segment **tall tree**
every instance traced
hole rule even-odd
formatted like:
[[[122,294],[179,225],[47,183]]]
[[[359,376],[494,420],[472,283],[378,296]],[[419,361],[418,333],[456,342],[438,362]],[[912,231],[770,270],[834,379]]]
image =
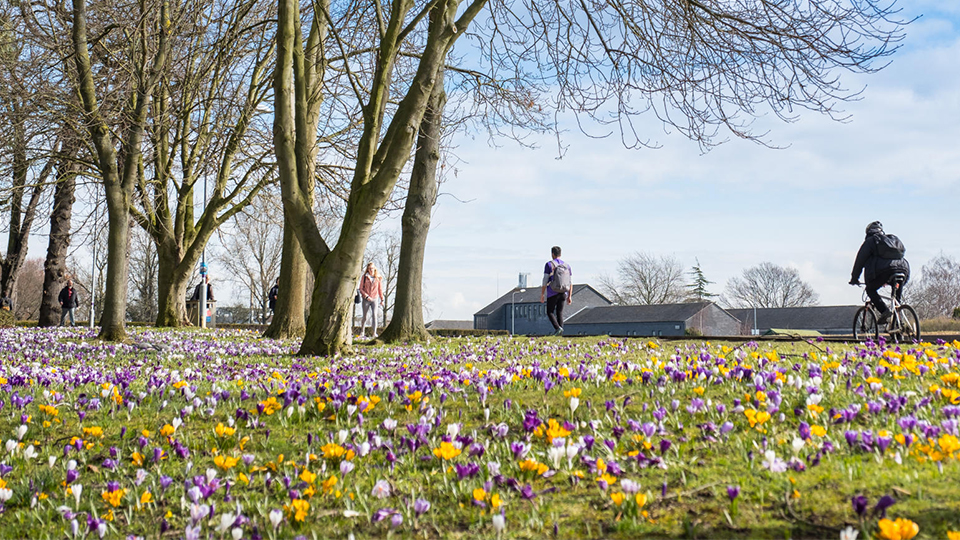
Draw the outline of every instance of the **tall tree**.
[[[474,0],[458,15],[460,2],[456,0],[432,2],[413,12],[414,2],[400,0],[391,4],[389,12],[379,11],[379,34],[372,76],[365,94],[355,85],[356,98],[362,102],[363,132],[358,142],[357,158],[343,222],[337,243],[331,249],[320,233],[304,193],[297,182],[298,153],[294,147],[302,137],[316,138],[316,134],[299,129],[303,115],[299,90],[294,104],[294,88],[303,77],[302,66],[294,57],[299,6],[293,0],[281,0],[278,18],[278,62],[275,81],[276,110],[274,134],[285,210],[291,218],[309,264],[314,271],[315,281],[306,335],[300,347],[300,354],[334,354],[350,347],[350,316],[355,277],[359,274],[364,249],[377,214],[389,198],[409,155],[440,68],[450,48],[485,4],[485,0]],[[384,120],[397,59],[407,38],[425,18],[429,19],[425,42],[415,73],[389,121]],[[338,46],[343,46],[343,40],[337,35]],[[331,17],[327,11],[316,16]]]
[[[726,300],[731,306],[742,308],[780,308],[809,306],[818,304],[819,297],[812,287],[801,279],[797,269],[784,267],[768,262],[763,262],[756,266],[745,269],[740,277],[731,278],[726,285]]]
[[[96,151],[96,165],[105,189],[109,225],[108,242],[108,268],[106,276],[104,308],[100,323],[100,338],[118,342],[126,337],[125,319],[126,313],[128,263],[126,255],[129,233],[129,219],[135,188],[142,163],[142,144],[150,98],[166,67],[168,48],[167,33],[171,25],[170,4],[165,0],[154,10],[152,4],[141,1],[136,25],[132,28],[129,50],[131,54],[130,69],[134,75],[129,91],[124,100],[124,120],[120,135],[120,151],[115,147],[111,128],[103,114],[98,97],[89,53],[86,0],[72,0],[72,37],[77,75],[78,92],[83,107],[84,119]]]
[[[616,279],[602,275],[599,281],[602,292],[617,303],[623,305],[644,305],[678,303],[685,299],[685,286],[683,276],[683,266],[679,260],[671,256],[659,256],[642,252],[637,252],[621,259],[618,263]]]
[[[9,172],[0,183],[0,203],[8,211],[6,251],[0,262],[0,296],[12,297],[19,272],[27,256],[28,242],[41,200],[57,162],[57,156],[67,131],[50,127],[61,121],[57,80],[50,75],[48,65],[54,56],[49,48],[35,46],[24,13],[15,3],[4,3],[0,8],[0,134],[0,171]]]
[[[916,308],[921,318],[949,317],[953,315],[960,304],[960,263],[955,259],[941,252],[922,267],[920,278],[915,284],[908,289],[911,306]]]
[[[263,0],[246,0],[239,2],[198,2],[187,23],[167,39],[174,54],[152,94],[147,126],[148,151],[135,188],[137,206],[130,207],[133,215],[155,243],[158,256],[158,295],[157,326],[178,326],[187,322],[185,300],[189,280],[210,238],[224,222],[248,205],[262,188],[275,180],[272,164],[263,158],[270,154],[268,132],[261,133],[258,117],[265,114],[261,106],[270,88],[269,70],[273,55],[272,35],[268,35],[264,19],[271,15]],[[210,183],[210,191],[198,216],[195,212],[196,199],[207,192],[202,188]]]
[[[18,280],[15,291],[12,295],[15,317],[20,320],[35,320],[39,312],[44,275],[43,270],[43,258],[32,258],[26,260],[23,266],[23,272],[22,279]]]
[[[277,44],[278,52],[274,83],[275,109],[281,106],[286,107],[274,125],[274,142],[281,136],[285,144],[282,154],[287,163],[279,163],[279,175],[284,195],[284,227],[280,274],[280,288],[274,317],[264,336],[280,339],[303,336],[306,330],[305,314],[306,310],[305,291],[307,280],[314,277],[312,265],[308,265],[304,250],[306,245],[296,230],[310,220],[314,206],[314,196],[319,124],[327,63],[324,55],[328,39],[330,0],[317,0],[314,4],[314,13],[307,38],[304,43],[298,6],[281,0],[279,4]],[[312,245],[311,249],[319,248],[322,254],[327,247],[321,242],[320,246]],[[288,204],[297,205],[297,213],[287,210]],[[295,202],[287,203],[286,197],[295,197]],[[278,163],[282,153],[278,149]]]
[[[382,340],[390,342],[427,340],[430,336],[423,321],[423,295],[422,290],[423,268],[427,236],[430,228],[431,213],[437,197],[438,188],[437,167],[440,157],[440,143],[442,120],[446,99],[444,88],[444,70],[440,69],[426,112],[420,125],[413,169],[401,223],[402,231],[396,290],[393,313],[389,323],[380,336]]]
[[[709,292],[708,286],[714,283],[706,278],[698,259],[696,259],[696,264],[692,268],[688,274],[693,281],[687,285],[688,296],[687,299],[691,302],[702,302],[707,301],[719,295]]]
[[[60,309],[58,298],[60,290],[66,278],[67,269],[66,260],[71,238],[72,209],[76,199],[75,195],[77,178],[80,166],[78,162],[67,156],[61,159],[57,166],[56,181],[53,199],[53,206],[50,216],[50,226],[47,252],[44,264],[44,276],[42,297],[39,311],[38,326],[43,327],[55,326],[59,323]]]

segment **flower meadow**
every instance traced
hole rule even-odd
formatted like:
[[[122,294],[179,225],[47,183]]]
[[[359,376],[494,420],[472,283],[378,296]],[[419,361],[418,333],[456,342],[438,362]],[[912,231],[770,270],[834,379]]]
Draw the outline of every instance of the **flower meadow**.
[[[0,329],[0,537],[7,538],[519,538],[633,538],[637,536],[863,538],[960,538],[960,342],[913,344],[740,343],[515,337],[439,339],[427,345],[361,347],[353,357],[295,358],[295,345],[234,331],[135,331],[130,344],[104,344],[82,329]]]

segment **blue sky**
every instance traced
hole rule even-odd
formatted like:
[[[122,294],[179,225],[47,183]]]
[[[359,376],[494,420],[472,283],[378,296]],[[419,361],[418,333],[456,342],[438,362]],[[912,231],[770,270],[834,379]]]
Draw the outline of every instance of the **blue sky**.
[[[555,141],[545,136],[534,150],[505,143],[499,149],[488,146],[484,137],[455,140],[460,164],[441,189],[455,197],[441,197],[434,216],[425,263],[425,285],[430,318],[470,319],[475,311],[515,285],[518,272],[528,272],[536,283],[553,244],[561,245],[578,282],[595,283],[599,273],[613,274],[617,260],[636,250],[675,256],[688,268],[698,258],[715,292],[721,292],[728,279],[763,260],[797,268],[819,294],[822,305],[859,303],[860,291],[847,285],[853,258],[867,223],[878,218],[905,242],[916,280],[924,263],[941,251],[960,259],[960,148],[960,6],[915,1],[901,3],[906,17],[923,16],[907,28],[907,39],[889,67],[877,75],[843,77],[849,88],[867,87],[861,100],[841,107],[852,116],[845,124],[808,112],[792,125],[761,117],[757,126],[770,128],[769,140],[785,149],[773,149],[735,139],[703,155],[697,145],[676,134],[669,134],[652,116],[640,124],[661,149],[624,150],[616,137],[600,141],[577,134],[574,123],[565,124],[568,152],[558,161]]]

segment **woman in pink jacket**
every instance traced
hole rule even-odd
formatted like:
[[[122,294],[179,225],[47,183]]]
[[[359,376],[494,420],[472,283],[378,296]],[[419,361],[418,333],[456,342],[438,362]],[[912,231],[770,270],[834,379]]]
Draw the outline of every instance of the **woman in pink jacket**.
[[[378,322],[377,317],[379,305],[385,301],[382,278],[374,264],[370,262],[360,280],[359,291],[362,301],[361,337],[365,335],[365,331],[368,311],[372,314],[372,337],[376,337]]]

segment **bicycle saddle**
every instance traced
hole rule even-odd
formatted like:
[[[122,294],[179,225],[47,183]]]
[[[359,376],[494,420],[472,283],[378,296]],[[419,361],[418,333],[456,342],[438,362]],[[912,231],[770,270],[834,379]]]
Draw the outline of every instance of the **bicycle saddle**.
[[[906,278],[906,274],[899,272],[893,274],[888,281],[889,284],[901,284],[905,282]]]

